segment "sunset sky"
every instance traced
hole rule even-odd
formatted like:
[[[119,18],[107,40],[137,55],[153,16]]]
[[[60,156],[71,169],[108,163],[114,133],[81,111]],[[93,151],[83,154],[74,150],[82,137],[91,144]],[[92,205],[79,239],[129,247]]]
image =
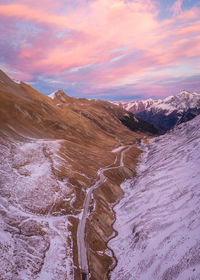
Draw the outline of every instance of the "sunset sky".
[[[25,81],[44,94],[48,94],[58,89],[62,89],[71,96],[93,98],[100,98],[110,100],[127,100],[153,97],[157,98],[175,94],[183,89],[200,92],[200,1],[194,0],[70,0],[2,0],[0,4],[0,68],[13,78]]]

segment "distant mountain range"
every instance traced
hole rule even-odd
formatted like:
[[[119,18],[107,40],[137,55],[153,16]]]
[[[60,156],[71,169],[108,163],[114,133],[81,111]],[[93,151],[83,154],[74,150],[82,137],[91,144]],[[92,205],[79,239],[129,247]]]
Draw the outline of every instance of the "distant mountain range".
[[[135,100],[127,102],[121,101],[117,102],[113,102],[113,103],[122,107],[128,111],[134,113],[138,117],[142,119],[155,125],[164,131],[166,131],[181,123],[192,119],[200,113],[200,94],[193,92],[193,93],[184,90],[175,96],[170,96],[162,100],[163,99],[156,100],[152,99],[142,100]]]

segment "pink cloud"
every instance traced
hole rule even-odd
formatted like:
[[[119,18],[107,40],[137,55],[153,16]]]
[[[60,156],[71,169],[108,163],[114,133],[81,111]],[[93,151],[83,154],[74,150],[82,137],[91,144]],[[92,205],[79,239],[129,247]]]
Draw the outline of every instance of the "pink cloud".
[[[182,12],[182,8],[183,0],[176,0],[172,6],[170,10],[171,10],[176,17],[178,15]]]
[[[67,73],[64,79],[70,82],[74,82],[78,79],[87,86],[95,84],[99,87],[107,87],[119,85],[134,76],[137,81],[152,69],[159,74],[160,69],[177,65],[184,65],[184,59],[199,56],[200,42],[200,11],[198,7],[182,12],[182,0],[177,0],[172,7],[171,10],[175,16],[161,21],[157,18],[159,11],[154,0],[137,0],[133,1],[113,0],[97,0],[88,2],[84,0],[68,1],[57,1],[47,0],[41,1],[19,0],[7,5],[0,4],[0,15],[6,24],[11,23],[11,27],[18,23],[30,24],[41,29],[37,34],[28,37],[25,42],[22,33],[16,40],[16,28],[8,28],[9,32],[4,36],[8,43],[18,41],[24,42],[9,51],[15,50],[16,55],[12,62],[19,71],[23,69],[31,75],[35,73],[43,73],[43,75],[60,75]],[[83,68],[92,63],[97,66],[90,70]],[[124,47],[128,47],[118,52],[112,51]],[[74,67],[83,69],[73,72]],[[132,55],[135,51],[136,55]]]
[[[69,23],[66,17],[62,16],[58,16],[54,14],[47,12],[49,11],[46,12],[39,7],[34,7],[25,5],[17,4],[12,4],[8,5],[0,5],[0,15],[2,16],[9,17],[13,17],[17,19],[23,19],[33,21],[39,23],[49,24],[53,24],[64,27],[67,27]]]

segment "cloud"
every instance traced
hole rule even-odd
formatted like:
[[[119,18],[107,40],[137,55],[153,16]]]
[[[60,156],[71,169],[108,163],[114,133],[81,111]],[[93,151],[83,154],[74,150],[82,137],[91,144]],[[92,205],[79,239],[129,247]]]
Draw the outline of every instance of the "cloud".
[[[56,1],[50,0],[39,1],[25,0],[14,0],[10,3],[0,5],[0,23],[3,27],[0,32],[1,40],[0,51],[3,55],[0,62],[19,72],[28,74],[29,80],[41,77],[52,77],[66,85],[75,91],[100,93],[101,89],[105,92],[115,88],[130,89],[129,84],[135,84],[143,82],[143,88],[150,86],[155,88],[156,93],[164,94],[163,86],[150,85],[149,80],[151,78],[158,83],[161,71],[167,69],[168,73],[165,77],[166,81],[170,79],[170,73],[174,76],[174,68],[181,70],[182,77],[187,76],[186,60],[191,59],[195,61],[199,60],[200,38],[200,9],[195,7],[182,11],[183,1],[175,1],[171,9],[173,13],[172,18],[158,19],[159,9],[154,0],[136,0],[132,1],[114,0],[95,0],[91,1],[83,0],[60,0]],[[137,84],[139,93],[141,86]]]
[[[182,10],[182,8],[183,0],[176,0],[170,10],[172,11],[175,16],[177,16],[177,15],[181,14]]]

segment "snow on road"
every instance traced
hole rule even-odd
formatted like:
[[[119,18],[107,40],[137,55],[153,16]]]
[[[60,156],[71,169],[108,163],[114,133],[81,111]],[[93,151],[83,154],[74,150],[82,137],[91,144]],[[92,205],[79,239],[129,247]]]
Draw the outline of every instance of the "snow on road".
[[[116,220],[114,227],[118,233],[117,237],[111,240],[109,244],[118,260],[117,266],[111,273],[111,279],[116,280],[151,280],[158,279],[167,280],[171,279],[182,280],[200,280],[200,170],[200,115],[189,122],[181,125],[166,135],[153,139],[144,155],[138,170],[138,178],[135,180],[129,180],[122,184],[125,194],[119,204],[114,208],[116,212]]]

